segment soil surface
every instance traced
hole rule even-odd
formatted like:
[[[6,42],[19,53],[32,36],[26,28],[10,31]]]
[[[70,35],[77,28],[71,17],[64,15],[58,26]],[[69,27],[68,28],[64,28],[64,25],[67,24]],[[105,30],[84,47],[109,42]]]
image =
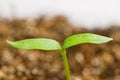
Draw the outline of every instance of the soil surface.
[[[114,38],[114,40],[105,44],[96,45],[94,44],[84,44],[75,46],[68,49],[67,50],[67,55],[69,62],[71,73],[71,80],[120,80],[120,27],[115,26],[111,26],[111,28],[102,30],[96,29],[92,30],[88,30],[80,27],[81,26],[77,27],[70,23],[65,17],[59,16],[51,19],[42,18],[40,19],[17,20],[9,21],[5,20],[1,20],[0,23],[0,80],[65,80],[65,73],[62,58],[59,52],[60,51],[51,51],[31,50],[22,50],[14,48],[10,46],[6,43],[6,40],[12,40],[14,41],[23,39],[34,38],[38,38],[42,37],[46,38],[50,38],[54,39],[58,41],[62,44],[63,40],[67,37],[73,34],[82,33],[94,33]]]

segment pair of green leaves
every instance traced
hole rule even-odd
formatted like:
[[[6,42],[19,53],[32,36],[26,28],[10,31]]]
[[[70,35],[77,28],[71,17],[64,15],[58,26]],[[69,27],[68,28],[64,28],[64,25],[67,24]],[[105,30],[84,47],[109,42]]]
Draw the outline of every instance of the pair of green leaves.
[[[70,36],[64,40],[62,47],[56,40],[44,38],[40,38],[28,39],[14,42],[12,41],[7,41],[8,43],[9,44],[16,48],[27,49],[34,49],[49,50],[61,50],[62,48],[65,49],[70,47],[76,45],[84,43],[90,43],[99,44],[107,42],[112,40],[112,38],[110,38],[94,34],[86,33],[82,33],[84,34],[78,34]]]

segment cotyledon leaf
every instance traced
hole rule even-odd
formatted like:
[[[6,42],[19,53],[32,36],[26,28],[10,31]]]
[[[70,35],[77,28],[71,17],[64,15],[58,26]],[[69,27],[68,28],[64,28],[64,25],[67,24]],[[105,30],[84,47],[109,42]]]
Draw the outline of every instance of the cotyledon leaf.
[[[114,39],[107,37],[94,34],[88,33],[82,33],[84,34],[79,34],[73,35],[65,39],[64,43],[63,44],[63,48],[67,48],[78,44],[87,43],[91,43],[98,44],[105,43]]]
[[[47,50],[57,50],[61,49],[61,48],[60,44],[56,41],[52,39],[42,38],[37,38],[33,39],[28,39],[12,42],[14,41],[11,41],[7,40],[7,43],[16,48],[25,49],[34,49]]]

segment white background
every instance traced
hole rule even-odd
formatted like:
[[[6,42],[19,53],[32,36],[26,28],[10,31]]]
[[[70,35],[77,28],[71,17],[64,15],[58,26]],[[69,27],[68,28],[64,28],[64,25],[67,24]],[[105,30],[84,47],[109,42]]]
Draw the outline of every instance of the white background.
[[[16,18],[22,19],[23,18],[36,18],[42,16],[49,16],[64,15],[74,24],[86,26],[88,28],[93,28],[99,26],[107,27],[114,24],[116,25],[120,25],[120,0],[0,0],[0,16],[1,18],[5,18],[9,19]]]

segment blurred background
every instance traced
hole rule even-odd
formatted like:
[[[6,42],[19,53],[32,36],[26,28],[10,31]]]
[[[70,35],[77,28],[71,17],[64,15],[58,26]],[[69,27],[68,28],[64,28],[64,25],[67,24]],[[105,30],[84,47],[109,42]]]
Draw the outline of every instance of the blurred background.
[[[67,50],[67,55],[69,62],[71,73],[71,80],[120,80],[120,8],[120,0],[33,0],[0,0],[0,80],[65,80],[65,73],[61,56],[59,51],[49,51],[33,50],[27,51],[29,50],[24,50],[16,49],[10,46],[6,42],[6,40],[13,40],[13,41],[31,38],[37,38],[41,37],[54,39],[62,43],[65,38],[71,35],[81,33],[93,33],[105,36],[111,37],[115,40],[105,44],[96,45],[92,44],[83,44],[72,47]]]

